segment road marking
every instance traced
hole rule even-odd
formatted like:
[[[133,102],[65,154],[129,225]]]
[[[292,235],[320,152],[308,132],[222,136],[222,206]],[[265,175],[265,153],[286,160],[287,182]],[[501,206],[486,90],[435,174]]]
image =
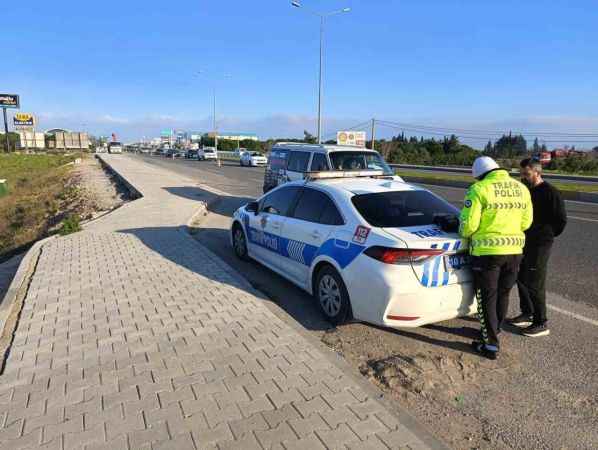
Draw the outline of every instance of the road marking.
[[[556,307],[552,305],[547,305],[547,308],[576,319],[590,324],[598,327],[598,321],[596,320],[591,319],[581,315]]]
[[[571,215],[567,216],[570,219],[580,220],[583,221],[594,222],[598,223],[598,220],[596,219],[592,219],[575,216],[569,216]]]

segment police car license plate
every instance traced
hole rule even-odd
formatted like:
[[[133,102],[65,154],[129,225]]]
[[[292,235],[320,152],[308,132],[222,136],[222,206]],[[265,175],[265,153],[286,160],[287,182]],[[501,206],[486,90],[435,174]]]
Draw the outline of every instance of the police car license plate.
[[[445,267],[449,270],[459,270],[464,268],[470,266],[471,261],[470,260],[470,256],[467,254],[456,254],[452,255],[445,255],[444,257]]]

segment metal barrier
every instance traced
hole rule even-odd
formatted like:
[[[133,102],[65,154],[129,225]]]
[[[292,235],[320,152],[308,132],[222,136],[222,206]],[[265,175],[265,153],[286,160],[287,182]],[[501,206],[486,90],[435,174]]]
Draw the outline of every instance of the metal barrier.
[[[219,159],[226,161],[239,161],[240,159],[240,153],[236,152],[226,151],[217,151],[217,155]]]

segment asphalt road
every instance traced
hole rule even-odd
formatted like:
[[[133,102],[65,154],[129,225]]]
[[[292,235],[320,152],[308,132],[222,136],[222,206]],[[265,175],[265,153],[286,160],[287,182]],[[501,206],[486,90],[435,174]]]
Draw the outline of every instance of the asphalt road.
[[[571,301],[585,303],[598,308],[598,204],[583,203],[567,201],[566,205],[569,218],[569,222],[563,235],[556,240],[551,258],[547,283],[547,289]],[[189,161],[181,159],[175,160],[152,156],[141,157],[148,162],[170,168],[190,177],[198,177],[200,173],[209,173],[214,187],[222,191],[245,197],[255,197],[262,194],[263,168],[249,168],[227,163],[222,167],[218,167],[212,162]],[[465,194],[465,189],[427,185],[426,188],[430,189],[460,208]]]
[[[577,183],[587,185],[596,185],[598,177],[594,176],[590,176],[560,175],[548,173],[546,175],[546,179],[569,184],[573,184]],[[444,170],[443,169],[427,168],[426,169],[413,167],[403,167],[404,170],[437,175],[466,175],[469,173],[465,171],[453,171],[448,168]],[[399,166],[393,165],[395,167]]]
[[[324,320],[312,298],[281,277],[254,262],[243,262],[234,257],[228,238],[231,214],[239,205],[260,194],[263,169],[245,168],[229,165],[219,168],[215,164],[192,161],[174,161],[156,157],[138,157],[149,163],[162,166],[226,193],[202,221],[195,237],[239,272],[253,285],[271,299],[270,309],[284,318],[287,314],[340,354],[357,369],[405,407],[451,447],[461,449],[558,448],[585,449],[598,447],[598,341],[598,311],[594,307],[571,301],[553,293],[548,296],[549,303],[577,316],[552,312],[551,336],[537,339],[522,338],[514,328],[506,328],[501,337],[501,357],[494,363],[471,354],[469,343],[478,333],[478,322],[473,319],[457,319],[414,329],[391,330],[354,322],[334,329]],[[595,222],[572,221],[572,227],[562,240],[567,242],[566,249],[584,226],[596,226]],[[458,205],[461,200],[462,190],[432,188]],[[582,205],[572,204],[571,209],[584,218],[595,218],[595,210],[586,211]],[[555,250],[553,272],[564,271],[559,259],[560,247]],[[515,313],[516,293],[510,313]],[[587,284],[584,291],[591,293]]]

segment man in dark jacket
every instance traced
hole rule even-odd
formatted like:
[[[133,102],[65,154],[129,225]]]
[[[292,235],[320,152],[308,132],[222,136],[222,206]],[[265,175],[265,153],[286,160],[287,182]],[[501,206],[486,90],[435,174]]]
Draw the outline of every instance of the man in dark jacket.
[[[531,337],[545,336],[549,334],[547,323],[545,286],[547,267],[554,238],[560,235],[566,226],[567,220],[564,202],[558,190],[542,179],[542,167],[540,162],[528,158],[521,161],[521,178],[530,190],[533,207],[533,221],[531,226],[526,232],[526,242],[517,282],[519,291],[521,314],[508,322],[523,329],[521,334]]]

